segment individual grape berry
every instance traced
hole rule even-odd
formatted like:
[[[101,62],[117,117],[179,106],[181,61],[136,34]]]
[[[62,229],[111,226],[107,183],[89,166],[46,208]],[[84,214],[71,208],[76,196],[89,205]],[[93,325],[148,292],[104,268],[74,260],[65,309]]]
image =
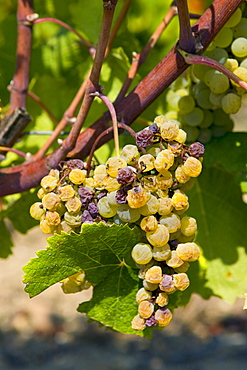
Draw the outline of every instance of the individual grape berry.
[[[181,225],[180,219],[179,216],[174,213],[170,213],[170,214],[161,217],[159,222],[160,222],[161,225],[165,225],[168,229],[169,233],[173,233],[180,229]]]
[[[146,290],[153,291],[157,290],[159,286],[159,284],[158,284],[147,282],[144,278],[143,282],[143,286]]]
[[[118,170],[124,167],[127,167],[127,163],[123,158],[119,157],[112,157],[108,159],[106,163],[106,170],[107,174],[111,176],[112,177],[117,177],[118,173]]]
[[[126,187],[124,187],[116,191],[116,195],[115,197],[118,204],[125,204],[129,203],[127,201],[128,190],[132,189],[132,187],[130,186]]]
[[[160,173],[159,173],[156,178],[158,188],[161,190],[166,190],[172,187],[173,183],[173,179],[172,175],[170,171],[164,171]]]
[[[157,124],[155,123],[154,123],[149,126],[149,130],[151,130],[152,131],[154,135],[159,133],[159,128]]]
[[[138,307],[138,313],[142,318],[147,319],[153,314],[154,310],[154,306],[151,302],[147,301],[141,301]]]
[[[88,289],[91,285],[85,278],[85,273],[83,270],[61,281],[61,287],[64,293],[66,293],[66,294],[79,292],[85,289]]]
[[[54,192],[50,192],[50,193],[45,194],[42,199],[42,203],[44,208],[49,210],[51,211],[55,211],[59,204],[60,204],[60,200],[59,196],[55,193]]]
[[[78,213],[81,209],[82,205],[80,199],[76,197],[74,197],[70,199],[65,203],[66,209],[67,207],[68,212],[73,213]]]
[[[183,216],[181,220],[181,231],[183,235],[188,236],[194,235],[197,229],[197,223],[195,218],[187,216]]]
[[[146,326],[151,327],[155,326],[157,325],[157,321],[155,320],[154,313],[150,318],[146,319],[145,322]]]
[[[169,197],[162,199],[163,198],[158,199],[159,203],[159,207],[158,212],[160,215],[165,216],[172,212],[173,206],[173,204],[171,198],[167,198]]]
[[[169,325],[171,320],[172,320],[172,315],[171,311],[167,308],[160,308],[162,309],[158,309],[155,313],[155,319],[157,322],[159,326],[164,327]]]
[[[128,190],[127,200],[128,204],[131,208],[139,208],[145,205],[147,202],[150,196],[146,191],[141,185],[136,185],[130,190]]]
[[[143,286],[142,288],[140,288],[136,294],[136,300],[138,304],[143,301],[148,300],[150,300],[152,296],[152,293],[144,288]]]
[[[136,176],[134,170],[130,167],[125,167],[119,170],[118,169],[118,174],[116,178],[119,184],[125,185],[128,184],[132,183],[135,180]]]
[[[48,223],[49,225],[54,226],[58,226],[60,224],[61,220],[60,215],[59,216],[58,212],[54,211],[47,211],[45,215],[45,219]]]
[[[131,208],[130,208],[128,204],[123,204],[118,207],[117,214],[120,220],[124,222],[131,223],[138,221],[141,215],[139,209]]]
[[[137,243],[133,248],[131,254],[134,261],[138,264],[146,264],[151,261],[152,257],[152,249],[150,245],[149,244],[141,243]]]
[[[140,147],[144,148],[153,144],[154,136],[154,135],[153,131],[148,128],[146,128],[136,133],[136,138],[135,136],[137,146]]]
[[[247,38],[243,37],[237,37],[233,42],[231,46],[231,50],[234,55],[239,58],[242,58],[246,56],[247,54]]]
[[[71,170],[78,169],[83,170],[84,168],[84,162],[82,160],[78,159],[70,159],[70,160],[63,162],[61,163],[63,163],[63,167],[67,168]]]
[[[154,165],[157,171],[159,172],[163,172],[167,170],[173,165],[174,161],[174,156],[172,152],[167,149],[165,149],[158,153],[158,154],[155,160]]]
[[[140,156],[137,146],[129,144],[124,146],[119,156],[127,162],[127,164],[132,164],[134,160],[138,160]]]
[[[185,273],[177,273],[179,274],[174,274],[173,277],[174,284],[177,290],[183,291],[190,285],[190,281],[187,274]]]
[[[192,143],[189,147],[188,151],[189,151],[190,156],[194,157],[198,159],[198,158],[203,157],[203,156],[205,152],[205,150],[204,145],[199,142],[194,142],[196,143]]]
[[[145,172],[150,171],[154,168],[154,164],[155,158],[150,154],[145,154],[141,156],[138,161],[138,164],[142,172]]]
[[[171,294],[175,292],[176,290],[172,276],[167,274],[164,274],[162,278],[162,280],[159,285],[160,290],[165,292],[169,294]]]
[[[157,212],[159,208],[159,202],[157,198],[153,195],[151,194],[149,199],[145,205],[139,208],[140,213],[144,216],[149,216],[153,214],[157,213]]]
[[[60,226],[61,224],[61,231],[63,231],[68,234],[69,234],[74,230],[73,227],[68,224],[67,223],[65,220],[62,220]]]
[[[161,282],[162,278],[162,270],[160,266],[152,266],[152,267],[148,269],[145,275],[145,280],[150,283],[157,284],[159,284]]]
[[[170,258],[171,254],[171,251],[170,246],[168,243],[161,247],[153,247],[153,258],[157,261],[165,261]]]
[[[111,175],[106,175],[104,178],[103,183],[103,187],[109,192],[111,192],[117,190],[121,187],[120,183],[116,180],[118,179],[110,176]]]
[[[103,184],[105,176],[107,175],[106,166],[106,165],[101,164],[103,165],[100,165],[95,168],[93,178],[95,182],[96,187],[103,187]]]
[[[176,268],[174,268],[174,271],[177,273],[183,273],[187,271],[188,271],[188,270],[190,266],[190,265],[189,263],[185,261],[182,265]]]
[[[198,259],[200,256],[200,248],[195,243],[191,242],[192,243],[184,243],[178,244],[176,251],[177,255],[184,261],[190,262],[198,260]]]
[[[233,93],[229,93],[225,95],[222,100],[222,108],[226,114],[236,114],[239,110],[241,106],[241,99],[237,94]]]
[[[176,178],[178,182],[183,184],[189,181],[190,180],[190,176],[186,175],[184,171],[184,167],[182,163],[181,165],[178,166],[175,171],[175,178]]]
[[[93,218],[96,218],[98,215],[99,214],[97,205],[94,203],[92,202],[88,204],[88,210],[90,214]]]
[[[49,224],[47,220],[45,219],[44,219],[40,221],[40,228],[43,233],[48,234],[52,234],[54,231],[54,226]]]
[[[141,229],[147,232],[156,230],[158,226],[158,222],[155,216],[151,215],[150,216],[144,217],[141,221],[140,225]]]
[[[179,129],[178,135],[174,138],[174,141],[180,143],[180,144],[184,144],[185,143],[187,138],[187,134],[186,131],[182,130],[184,129]]]
[[[42,199],[44,196],[45,194],[46,196],[47,192],[48,191],[45,191],[42,187],[38,190],[37,195],[39,199]]]
[[[184,192],[178,189],[179,190],[175,190],[173,195],[171,199],[172,199],[172,203],[175,210],[180,211],[188,208],[188,198]]]
[[[58,190],[58,194],[61,200],[65,202],[74,197],[75,196],[75,192],[74,188],[70,185],[66,185],[62,187],[59,187]]]
[[[84,210],[82,213],[81,218],[81,223],[93,223],[94,221],[92,216],[88,210]]]
[[[40,184],[42,187],[46,192],[50,192],[54,190],[57,187],[58,183],[58,179],[55,177],[47,175],[48,176],[43,177],[40,183]]]
[[[175,250],[173,250],[172,252],[171,250],[171,254],[170,257],[166,260],[166,264],[170,267],[175,268],[179,267],[185,262],[180,258],[179,258]]]
[[[139,278],[144,280],[145,276],[146,273],[149,268],[157,264],[156,263],[153,259],[151,261],[146,264],[140,264],[136,263],[136,266],[140,269],[138,275]]]
[[[168,120],[163,116],[157,116],[154,121],[157,125],[159,128],[162,139],[166,141],[170,141],[174,140],[177,136],[179,132],[179,127],[176,121]]]
[[[201,161],[194,157],[188,157],[184,163],[184,167],[183,167],[185,174],[191,177],[198,177],[201,172],[202,168],[202,166]]]
[[[142,179],[143,186],[146,191],[150,192],[154,192],[156,191],[158,186],[157,183],[157,177],[155,176],[144,176]]]
[[[35,202],[30,208],[30,213],[31,217],[35,219],[36,220],[41,220],[45,213],[45,210],[43,204],[40,202]]]
[[[158,225],[157,229],[146,233],[147,240],[148,240],[150,244],[156,247],[161,247],[165,245],[168,242],[169,238],[169,232],[166,226],[162,225]]]
[[[65,212],[64,217],[64,221],[65,219],[66,223],[73,227],[77,227],[81,225],[82,223],[82,213],[80,212],[77,214],[73,214],[69,212]]]
[[[142,318],[138,315],[136,315],[132,320],[131,324],[132,328],[132,329],[140,331],[145,329],[146,328],[145,319]]]
[[[118,208],[118,206],[116,206],[109,204],[106,197],[104,197],[99,200],[97,205],[98,207],[98,211],[101,216],[106,218],[110,218],[116,215]]]
[[[87,204],[92,200],[93,196],[93,192],[85,187],[79,187],[78,190],[78,195],[79,195],[82,206],[82,207],[86,207]]]
[[[82,184],[84,181],[86,177],[86,171],[81,169],[75,168],[77,169],[72,169],[70,173],[69,174],[69,179],[73,184],[78,185]]]
[[[155,301],[155,303],[159,305],[161,307],[163,307],[167,305],[169,300],[169,298],[168,294],[164,292],[160,292],[157,297]]]
[[[195,237],[195,234],[193,234],[190,236],[186,236],[181,233],[178,237],[178,239],[177,237],[178,243],[185,243],[194,241]]]

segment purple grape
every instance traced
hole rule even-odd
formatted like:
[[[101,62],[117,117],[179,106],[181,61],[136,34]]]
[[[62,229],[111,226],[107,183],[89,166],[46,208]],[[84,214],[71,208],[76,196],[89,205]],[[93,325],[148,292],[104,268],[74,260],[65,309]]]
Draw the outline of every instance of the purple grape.
[[[94,221],[91,215],[88,210],[84,210],[82,214],[82,223],[93,223]]]
[[[162,278],[162,280],[160,284],[160,289],[164,291],[172,287],[173,285],[173,280],[171,275],[164,274]]]
[[[93,218],[96,218],[98,215],[98,208],[96,204],[92,202],[88,204],[88,210],[90,214]]]
[[[145,324],[149,327],[155,326],[157,325],[157,321],[155,319],[154,315],[153,315],[145,321]]]
[[[83,207],[85,207],[89,201],[93,198],[93,193],[88,189],[84,187],[79,187],[78,192]]]
[[[189,147],[189,152],[190,156],[192,156],[198,159],[199,158],[203,156],[205,152],[205,150],[204,145],[199,142],[196,142],[192,144]]]
[[[150,131],[151,130],[153,133],[154,134],[156,134],[160,132],[158,125],[155,123],[154,123],[148,127]]]
[[[143,147],[145,147],[149,146],[153,144],[154,137],[154,133],[149,129],[144,129],[136,133],[136,142],[137,146],[145,148]]]
[[[128,203],[126,199],[127,198],[127,194],[128,190],[130,190],[132,188],[130,184],[129,186],[126,186],[118,190],[117,190],[115,198],[117,202],[117,203],[122,204],[126,204]]]

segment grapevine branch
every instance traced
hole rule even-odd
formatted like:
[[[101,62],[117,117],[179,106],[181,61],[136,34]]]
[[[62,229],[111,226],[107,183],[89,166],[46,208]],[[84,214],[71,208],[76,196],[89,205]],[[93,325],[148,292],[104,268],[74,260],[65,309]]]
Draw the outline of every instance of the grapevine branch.
[[[195,44],[190,24],[190,16],[189,16],[187,0],[176,0],[176,4],[178,9],[178,13],[180,29],[179,42],[180,48],[188,52],[194,53],[195,49]]]
[[[143,79],[130,94],[115,105],[118,121],[129,125],[189,66],[177,50],[176,44],[163,60]],[[41,179],[56,162],[53,158],[56,157],[57,150],[55,152],[33,163],[27,163],[11,168],[2,169],[0,172],[0,195],[2,196],[27,190],[38,185]],[[192,28],[193,32],[197,34],[200,40],[202,46],[201,53],[203,52],[223,26],[228,19],[244,0],[215,0],[211,6],[206,11]],[[94,123],[94,124],[79,135],[75,148],[68,154],[68,157],[79,157],[84,159],[89,153],[96,138],[107,128],[110,121],[110,113],[106,113]],[[100,145],[109,140],[109,137],[101,140],[99,144]]]

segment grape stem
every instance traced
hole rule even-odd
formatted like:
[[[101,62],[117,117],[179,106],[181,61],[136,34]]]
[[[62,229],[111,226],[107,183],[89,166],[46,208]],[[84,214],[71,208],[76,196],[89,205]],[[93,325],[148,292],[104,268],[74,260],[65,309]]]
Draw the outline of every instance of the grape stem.
[[[118,125],[116,112],[114,106],[110,100],[107,96],[100,92],[96,92],[91,94],[93,96],[95,96],[99,98],[104,102],[108,109],[110,113],[112,120],[113,129],[114,135],[114,144],[115,148],[116,156],[119,156],[119,144]]]
[[[95,150],[100,146],[100,142],[104,136],[106,136],[110,134],[114,129],[114,127],[112,126],[103,131],[97,138],[94,142],[89,155],[86,166],[88,174],[91,168],[91,164],[94,153]],[[123,123],[117,123],[117,127],[125,130],[128,131],[133,138],[136,139],[136,132],[131,128],[127,125]],[[145,152],[145,149],[143,148],[139,148],[144,152]]]
[[[0,151],[11,152],[12,152],[26,159],[27,158],[27,154],[18,150],[11,148],[3,146],[0,146]]]
[[[213,68],[216,69],[224,74],[230,79],[234,81],[236,83],[241,87],[247,91],[247,83],[233,73],[217,61],[205,56],[202,56],[191,54],[183,50],[179,49],[177,49],[182,56],[183,56],[186,63],[189,64],[200,64],[208,66]]]
[[[179,42],[180,48],[187,51],[192,53],[195,52],[195,40],[192,34],[192,32],[190,22],[190,18],[188,8],[187,0],[176,0],[177,10],[178,8],[178,14],[180,29]]]

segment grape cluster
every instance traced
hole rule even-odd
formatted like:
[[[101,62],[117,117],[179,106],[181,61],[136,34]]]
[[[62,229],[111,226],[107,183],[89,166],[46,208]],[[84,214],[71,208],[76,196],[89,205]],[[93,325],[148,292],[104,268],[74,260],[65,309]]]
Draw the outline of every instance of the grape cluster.
[[[142,330],[147,326],[167,326],[173,316],[167,306],[170,294],[178,290],[184,291],[190,283],[186,272],[189,267],[189,262],[197,260],[200,254],[199,247],[193,242],[197,228],[196,220],[185,213],[189,207],[188,197],[185,192],[193,187],[194,179],[201,173],[204,147],[199,141],[186,146],[186,134],[174,120],[168,120],[163,116],[157,116],[152,125],[136,133],[136,145],[125,145],[118,157],[110,157],[106,163],[87,169],[85,164],[81,160],[73,159],[61,163],[57,169],[53,169],[41,181],[41,188],[38,192],[39,202],[34,203],[30,209],[31,216],[40,221],[41,230],[45,233],[80,232],[81,224],[86,223],[103,222],[109,225],[114,224],[133,224],[140,228],[140,239],[131,252],[132,258],[139,270],[139,276],[143,281],[143,287],[137,292],[138,313],[132,323],[132,328],[136,330]],[[86,279],[85,273],[82,271],[62,281],[63,290],[67,293],[80,291],[89,287],[90,283]]]
[[[222,73],[208,66],[197,64],[190,68],[187,77],[181,77],[172,84],[167,94],[166,98],[170,111],[165,115],[169,119],[174,119],[180,122],[181,127],[187,132],[187,141],[191,142],[198,140],[203,143],[208,143],[212,137],[218,137],[222,136],[227,132],[231,132],[233,128],[233,122],[229,115],[237,113],[241,106],[242,96],[246,91]],[[247,83],[247,8],[246,4],[242,4],[231,17],[209,46],[204,55],[219,62]]]

